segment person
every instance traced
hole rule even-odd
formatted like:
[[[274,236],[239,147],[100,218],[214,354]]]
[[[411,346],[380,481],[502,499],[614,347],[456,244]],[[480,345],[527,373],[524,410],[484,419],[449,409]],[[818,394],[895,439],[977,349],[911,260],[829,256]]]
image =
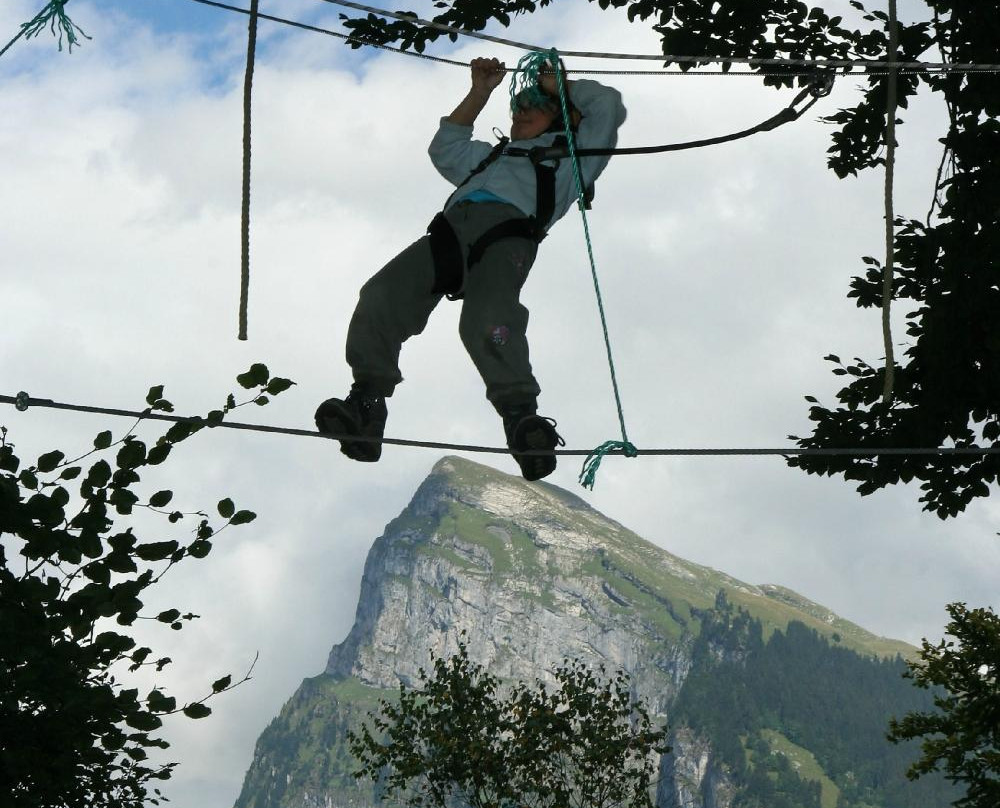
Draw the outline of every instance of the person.
[[[449,116],[443,117],[427,151],[434,166],[456,189],[423,236],[401,252],[363,285],[347,334],[346,358],[355,379],[346,398],[325,400],[314,415],[319,432],[340,437],[341,451],[352,459],[372,463],[380,458],[387,413],[386,401],[402,378],[398,364],[401,346],[407,339],[422,332],[432,311],[444,296],[463,300],[458,332],[486,386],[486,396],[502,418],[507,444],[525,479],[536,480],[548,475],[557,467],[554,453],[525,454],[531,450],[552,450],[563,443],[554,420],[536,414],[540,388],[531,370],[527,337],[528,312],[518,299],[546,230],[575,204],[578,194],[570,158],[534,162],[524,156],[505,153],[506,139],[496,146],[473,138],[473,125],[506,74],[505,64],[493,58],[476,58],[471,63],[471,89]],[[525,149],[553,145],[564,131],[557,75],[548,68],[540,72],[537,86],[519,93],[513,105],[509,147]],[[619,92],[593,80],[565,81],[578,148],[614,146],[626,113]],[[608,156],[580,158],[583,181],[590,186],[608,164]]]

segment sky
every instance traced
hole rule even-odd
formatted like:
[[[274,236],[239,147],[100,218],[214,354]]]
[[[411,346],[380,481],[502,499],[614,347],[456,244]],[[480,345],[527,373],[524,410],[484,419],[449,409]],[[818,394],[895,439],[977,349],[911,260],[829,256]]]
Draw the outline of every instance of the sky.
[[[257,361],[297,383],[266,408],[237,411],[236,419],[308,429],[317,403],[349,387],[342,346],[358,289],[368,276],[421,233],[450,190],[425,157],[434,128],[467,91],[464,69],[386,52],[356,53],[329,37],[261,22],[255,79],[249,341],[238,342],[242,89],[246,42],[246,18],[182,0],[73,0],[66,9],[91,38],[69,55],[47,34],[18,43],[0,60],[0,324],[0,393],[139,410],[151,385],[162,384],[179,413],[202,413],[223,403],[238,374]],[[883,235],[881,173],[840,181],[824,165],[831,129],[817,118],[855,102],[857,83],[845,79],[801,121],[735,144],[665,156],[614,158],[599,183],[590,222],[629,436],[641,447],[774,447],[809,431],[805,394],[831,404],[839,384],[823,355],[882,359],[879,315],[858,309],[845,296],[864,255],[880,255]],[[208,559],[176,567],[147,600],[151,614],[170,605],[202,616],[179,633],[143,627],[148,643],[176,661],[152,682],[186,701],[225,673],[241,674],[260,653],[252,681],[214,701],[211,718],[167,722],[168,759],[181,764],[164,791],[176,808],[224,808],[235,801],[257,737],[304,678],[318,674],[352,624],[365,554],[442,454],[433,450],[387,447],[379,464],[352,464],[328,441],[217,429],[183,444],[148,489],[171,488],[183,509],[210,508],[226,495],[260,515],[254,523],[222,534]],[[915,485],[859,497],[843,479],[810,477],[772,457],[605,459],[592,494],[578,486],[579,459],[565,457],[551,479],[668,551],[749,581],[787,586],[877,633],[913,642],[941,637],[949,601],[998,607],[1000,505],[994,496],[946,523],[921,510]],[[580,221],[572,210],[544,243],[525,290],[534,368],[543,388],[540,405],[572,447],[589,448],[620,435]],[[403,348],[403,383],[389,402],[389,437],[501,445],[503,432],[457,335],[458,305],[442,303],[425,332]],[[629,113],[619,143],[639,145],[717,135],[758,123],[786,105],[792,96],[747,78],[622,76],[605,79],[622,90]],[[563,2],[511,25],[509,37],[571,49],[659,53],[656,33],[590,4]],[[926,92],[903,115],[896,178],[896,212],[922,219],[930,201],[945,113]],[[22,414],[4,406],[0,418],[23,457],[88,446],[95,433],[128,427],[114,418],[36,408]],[[338,8],[315,0],[265,0],[261,11],[335,28]],[[466,61],[480,54],[517,62],[515,49],[465,39],[434,44],[430,52]],[[6,0],[0,7],[2,41],[36,13],[41,0]],[[479,137],[508,126],[504,92],[498,92],[480,118]],[[517,471],[509,456],[469,456],[510,473]],[[894,314],[897,351],[905,347],[902,310]]]

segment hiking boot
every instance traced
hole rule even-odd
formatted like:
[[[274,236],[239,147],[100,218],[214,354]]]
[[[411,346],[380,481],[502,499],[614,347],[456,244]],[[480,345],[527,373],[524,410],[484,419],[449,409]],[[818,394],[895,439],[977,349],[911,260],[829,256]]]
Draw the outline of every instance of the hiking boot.
[[[342,453],[352,459],[363,462],[375,462],[379,460],[382,448],[381,441],[353,441],[344,436],[356,436],[382,439],[387,418],[387,409],[384,396],[379,395],[360,385],[355,383],[346,399],[331,398],[321,403],[315,414],[316,426],[321,433],[338,437]]]
[[[556,454],[522,454],[529,450],[551,450],[566,444],[555,430],[556,423],[553,419],[537,416],[535,406],[529,404],[504,408],[501,412],[508,445],[513,457],[520,467],[524,480],[535,481],[547,476],[555,470],[557,463]]]

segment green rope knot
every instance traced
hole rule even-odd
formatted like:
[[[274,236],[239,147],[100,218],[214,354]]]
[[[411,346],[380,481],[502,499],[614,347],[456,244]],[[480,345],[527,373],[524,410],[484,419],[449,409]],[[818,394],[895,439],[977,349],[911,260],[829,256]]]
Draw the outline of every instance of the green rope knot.
[[[510,107],[512,113],[522,107],[543,106],[552,102],[552,99],[541,90],[538,77],[545,68],[552,69],[551,53],[538,51],[525,54],[519,61],[510,83]]]
[[[65,34],[69,51],[72,52],[72,47],[80,45],[77,33],[88,39],[92,39],[66,15],[64,7],[68,0],[51,0],[34,19],[21,25],[22,32],[26,39],[39,34],[47,25],[54,36],[58,36],[58,49],[62,52],[63,36]]]
[[[604,457],[609,454],[621,452],[626,457],[633,458],[638,457],[639,451],[632,443],[627,440],[622,441],[610,440],[593,450],[584,461],[579,481],[585,488],[592,490],[596,481],[596,474]]]

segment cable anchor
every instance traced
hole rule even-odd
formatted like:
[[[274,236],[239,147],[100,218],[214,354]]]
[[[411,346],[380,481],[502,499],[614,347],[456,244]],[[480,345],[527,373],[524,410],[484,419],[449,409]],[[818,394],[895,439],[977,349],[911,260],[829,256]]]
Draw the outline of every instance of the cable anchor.
[[[15,399],[15,407],[17,411],[24,412],[28,410],[30,405],[30,397],[28,393],[24,391],[17,392]]]
[[[831,71],[820,71],[810,77],[809,86],[809,94],[815,99],[826,97],[830,95],[834,86],[836,74]]]

